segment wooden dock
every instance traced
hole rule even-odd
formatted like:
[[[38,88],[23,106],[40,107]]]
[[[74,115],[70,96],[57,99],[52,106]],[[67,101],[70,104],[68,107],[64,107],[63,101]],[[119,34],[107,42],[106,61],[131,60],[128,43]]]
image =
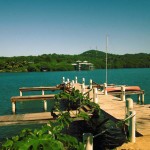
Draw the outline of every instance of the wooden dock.
[[[98,104],[99,104],[101,109],[103,110],[109,115],[113,118],[117,120],[124,120],[126,115],[125,102],[123,101],[120,100],[122,99],[113,96],[111,95],[104,95],[103,93],[99,92],[98,91],[98,96],[99,100]],[[150,104],[146,105],[141,105],[134,103],[133,108],[136,112],[136,131],[143,135],[150,135]]]
[[[129,142],[125,143],[119,147],[116,148],[116,150],[149,150],[150,144],[149,145],[150,137],[150,104],[145,105],[141,105],[134,103],[133,109],[136,111],[136,138],[135,143]],[[98,92],[98,103],[100,107],[104,112],[107,116],[116,121],[120,120],[124,120],[126,116],[126,111],[125,107],[126,105],[125,103],[127,102],[120,100],[122,99],[114,96],[116,95],[105,95],[103,92],[99,91]],[[81,89],[81,85],[77,84],[76,83],[75,87],[82,91],[84,91]],[[142,93],[136,92],[133,93],[136,94],[143,94],[143,91]],[[85,89],[85,92],[89,91],[87,90],[89,89]],[[133,92],[129,93],[132,94],[132,93]],[[91,94],[93,94],[92,92]],[[119,94],[120,96],[120,93]],[[138,100],[139,102],[139,99]]]
[[[34,124],[39,123],[37,124],[43,123],[41,124],[48,123],[51,119],[51,121],[54,120],[55,120],[55,119],[52,114],[51,112],[41,112],[39,113],[34,113],[20,114],[10,115],[0,116],[0,126],[16,125],[17,124]],[[69,111],[71,117],[73,118],[77,115],[78,111],[76,110],[71,110],[73,111]],[[59,113],[60,112],[55,112],[55,115],[58,115]]]
[[[53,119],[53,117],[50,112],[42,112],[40,113],[34,113],[20,114],[10,115],[0,116],[0,126],[16,125],[17,124],[27,124],[42,123],[47,123],[48,121]]]
[[[23,87],[19,88],[20,94],[20,96],[23,96],[23,92],[36,91],[41,91],[41,94],[44,95],[44,92],[47,91],[53,91],[60,90],[61,89],[61,85],[57,85],[59,86],[48,86],[44,87],[46,86],[34,87]]]
[[[126,102],[121,100],[122,99],[114,96],[116,95],[109,95],[112,93],[110,93],[106,95],[105,96],[104,92],[98,90],[98,103],[101,109],[110,117],[115,120],[124,120],[126,116]],[[135,102],[133,108],[136,112],[136,131],[142,135],[149,135],[150,137],[150,104],[145,105],[141,105],[136,103]],[[75,88],[80,90],[81,92],[82,90],[82,84],[75,84]],[[133,91],[134,92],[128,91],[127,94],[143,94],[143,90],[141,93],[138,91],[139,92]],[[86,93],[89,89],[86,88],[89,86],[85,86],[85,91]],[[93,94],[92,92],[91,94]],[[93,97],[92,95],[91,97]],[[119,94],[120,96],[120,93]]]
[[[117,120],[124,120],[126,115],[125,102],[126,101],[121,101],[121,99],[116,97],[113,95],[105,95],[103,92],[99,91],[98,92],[98,103],[103,111],[112,118],[116,119]],[[25,122],[31,122],[38,121],[38,122],[42,121],[46,121],[52,119],[54,119],[53,118],[50,112],[42,112],[40,113],[23,114],[17,115],[0,116],[0,126],[4,125],[17,124]],[[142,135],[150,135],[150,104],[148,105],[141,105],[134,103],[134,108],[133,108],[136,112],[136,130]],[[27,96],[11,97],[12,102],[21,101],[26,101],[26,99],[30,100],[34,100],[37,99],[36,94],[35,96],[31,96],[27,98]],[[42,95],[37,97],[41,100],[45,99],[49,99],[54,97],[54,95]],[[82,87],[82,84],[77,83],[75,84],[74,85],[75,89],[78,89],[83,92]],[[89,86],[85,86],[85,90],[84,92],[87,92],[89,89],[86,88]],[[30,89],[27,89],[23,88],[22,91],[27,91]],[[90,96],[94,93],[92,91]],[[42,88],[38,89],[41,90],[41,89]]]

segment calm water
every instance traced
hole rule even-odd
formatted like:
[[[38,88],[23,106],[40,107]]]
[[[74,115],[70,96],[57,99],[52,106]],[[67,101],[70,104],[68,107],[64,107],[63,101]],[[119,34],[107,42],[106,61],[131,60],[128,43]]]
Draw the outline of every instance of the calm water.
[[[62,82],[62,79],[63,75],[66,79],[68,78],[72,81],[77,75],[79,83],[80,82],[82,82],[82,78],[86,78],[85,79],[86,84],[89,84],[89,80],[91,79],[96,82],[100,84],[104,83],[105,81],[105,70],[103,69],[98,69],[100,70],[88,71],[80,71],[62,72],[52,72],[20,73],[0,73],[0,88],[1,86],[0,95],[0,115],[6,115],[11,114],[11,106],[10,97],[19,95],[19,88],[22,87],[43,86],[53,86]],[[146,68],[148,69],[112,69],[108,70],[108,83],[112,83],[122,85],[120,84],[129,85],[139,85],[145,92],[145,103],[150,104],[150,69]],[[36,101],[38,102],[33,102],[17,103],[17,113],[38,112],[44,111],[43,110],[43,105],[41,101]],[[14,131],[18,129],[19,130],[17,126],[12,126],[14,127],[7,127],[8,131],[4,131],[4,127],[0,129],[0,138],[5,137],[6,134],[10,133],[10,134],[14,133]],[[49,111],[51,108],[51,104],[49,101],[48,106]],[[133,98],[135,102],[138,98],[134,96]],[[36,92],[36,94],[41,94],[37,92]],[[30,94],[32,93],[27,93]]]

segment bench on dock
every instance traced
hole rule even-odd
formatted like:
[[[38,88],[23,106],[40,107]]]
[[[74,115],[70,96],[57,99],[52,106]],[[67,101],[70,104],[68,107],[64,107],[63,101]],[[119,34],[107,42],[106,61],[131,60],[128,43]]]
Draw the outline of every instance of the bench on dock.
[[[44,102],[44,109],[46,112],[47,108],[47,100],[54,99],[55,95],[56,94],[50,94],[48,95],[36,95],[32,96],[34,95],[30,96],[15,96],[11,97],[12,107],[12,112],[15,113],[16,109],[16,102],[31,101],[39,100],[43,100]]]
[[[21,97],[23,92],[36,91],[42,91],[42,95],[44,95],[44,92],[47,91],[52,91],[61,90],[61,87],[59,86],[53,86],[51,87],[47,86],[49,87],[44,87],[40,86],[42,87],[23,87],[19,88],[20,94]]]
[[[108,94],[116,96],[120,96],[123,101],[123,99],[126,99],[121,97],[125,96],[124,97],[126,96],[124,95],[132,95],[136,94],[138,97],[137,103],[141,103],[144,104],[144,90],[141,90],[137,91],[122,91],[112,92],[108,92]],[[142,97],[142,98],[141,99],[141,97]]]
[[[20,96],[23,96],[23,92],[36,91],[41,91],[43,96],[45,93],[45,91],[51,91],[62,90],[66,90],[70,91],[71,89],[70,82],[66,84],[64,83],[54,86],[48,86],[44,87],[46,86],[34,87],[23,87],[19,88],[20,94]]]

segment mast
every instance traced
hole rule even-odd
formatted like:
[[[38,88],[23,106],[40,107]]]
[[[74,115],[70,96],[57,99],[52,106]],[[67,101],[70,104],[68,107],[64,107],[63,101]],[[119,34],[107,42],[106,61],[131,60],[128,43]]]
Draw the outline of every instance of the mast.
[[[108,79],[107,66],[107,57],[108,45],[108,35],[106,35],[106,83],[107,85]]]

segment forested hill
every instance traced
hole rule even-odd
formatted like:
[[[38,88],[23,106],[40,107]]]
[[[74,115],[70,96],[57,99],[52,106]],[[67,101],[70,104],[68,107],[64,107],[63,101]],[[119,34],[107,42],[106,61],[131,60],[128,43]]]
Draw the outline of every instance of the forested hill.
[[[0,57],[0,72],[23,72],[42,71],[63,71],[74,70],[74,68],[71,64],[76,62],[78,60],[83,61],[87,61],[91,63],[93,63],[95,69],[105,68],[106,58],[105,53],[97,50],[90,50],[78,55],[74,55],[54,54],[45,54],[37,56],[28,56],[8,57]],[[143,53],[135,54],[116,55],[108,53],[108,68],[150,68],[150,54]]]

